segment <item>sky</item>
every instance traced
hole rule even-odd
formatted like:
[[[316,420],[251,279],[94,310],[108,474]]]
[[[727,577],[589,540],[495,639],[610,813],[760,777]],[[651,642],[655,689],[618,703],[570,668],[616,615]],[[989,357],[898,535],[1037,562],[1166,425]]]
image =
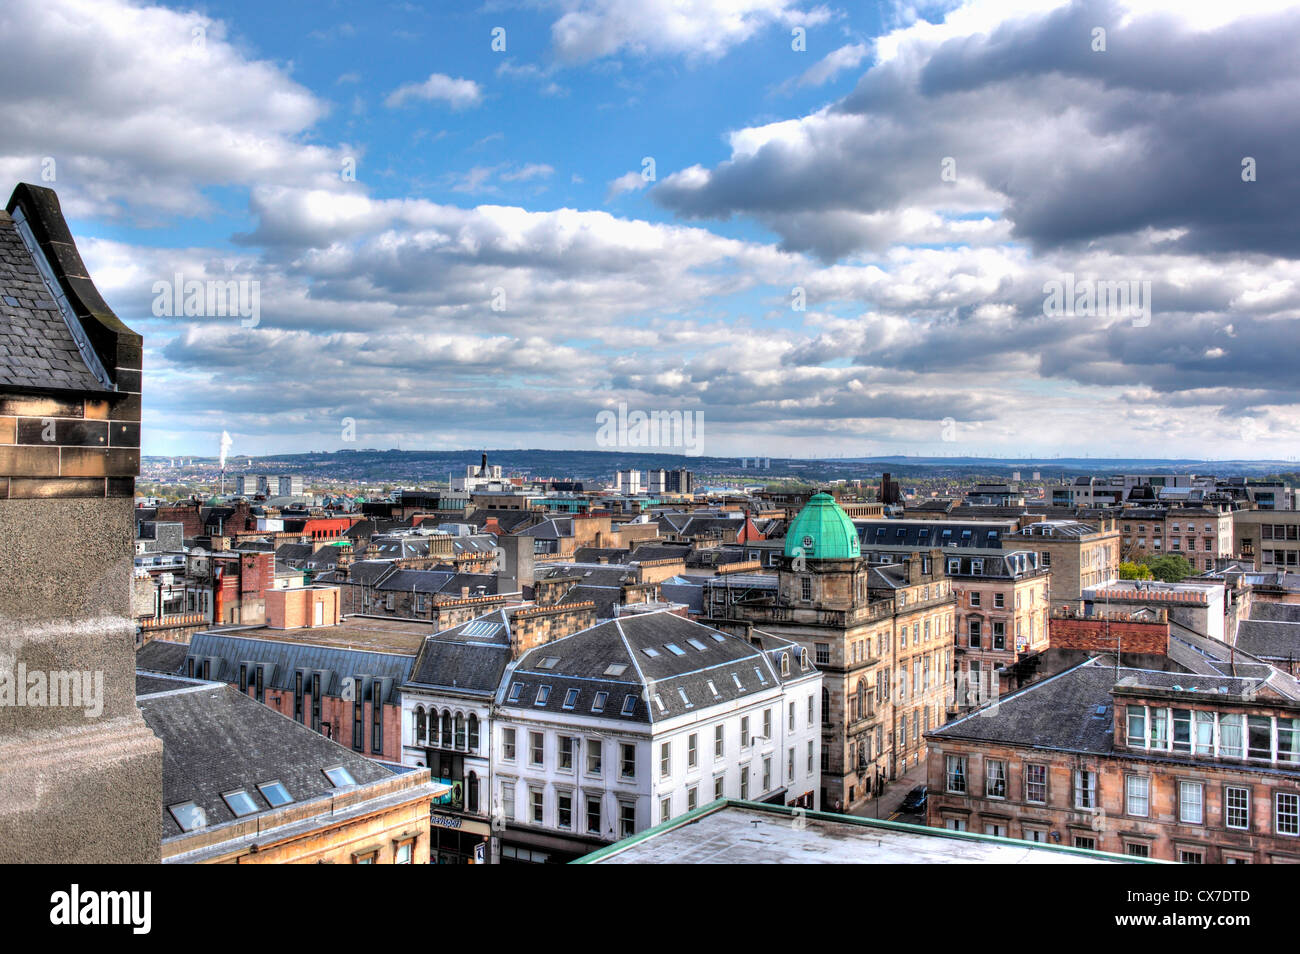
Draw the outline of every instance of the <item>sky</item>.
[[[233,2],[157,5],[121,0],[5,0],[0,35],[25,38],[0,57],[0,185],[30,181],[55,188],[93,279],[117,315],[145,338],[144,453],[215,455],[224,430],[236,456],[367,447],[603,449],[602,411],[691,414],[690,451],[715,456],[1042,455],[1292,459],[1300,446],[1300,56],[1300,6],[1269,0],[1214,4],[1175,0],[919,0],[462,0],[431,3]],[[227,314],[199,294],[232,281],[244,310]]]

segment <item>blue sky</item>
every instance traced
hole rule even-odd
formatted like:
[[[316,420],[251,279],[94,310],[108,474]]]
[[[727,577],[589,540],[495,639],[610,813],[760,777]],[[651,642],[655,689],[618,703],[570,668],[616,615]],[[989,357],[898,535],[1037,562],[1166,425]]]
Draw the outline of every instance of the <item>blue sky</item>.
[[[239,455],[348,447],[596,447],[596,414],[617,406],[698,414],[707,454],[1075,454],[1281,458],[1296,454],[1300,231],[1295,224],[1299,13],[1278,0],[1251,0],[1215,11],[1164,0],[832,3],[800,0],[531,0],[425,4],[221,3],[158,6],[123,0],[12,0],[0,13],[4,33],[34,37],[0,67],[0,174],[56,187],[94,277],[118,315],[146,336],[145,453],[214,453],[223,429]],[[155,316],[155,287],[183,279],[257,283],[256,324],[224,315]],[[1150,287],[1149,313],[1047,314],[1044,286],[1069,274],[1082,285]]]

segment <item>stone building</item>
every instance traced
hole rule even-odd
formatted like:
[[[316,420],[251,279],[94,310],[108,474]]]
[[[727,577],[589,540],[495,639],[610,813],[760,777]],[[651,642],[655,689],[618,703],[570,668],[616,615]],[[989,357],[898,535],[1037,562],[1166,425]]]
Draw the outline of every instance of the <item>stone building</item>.
[[[132,607],[134,479],[139,470],[142,340],[115,316],[97,292],[81,259],[52,190],[21,183],[0,215],[0,566],[5,584],[0,589],[0,790],[0,863],[157,863],[160,857],[159,795],[162,789],[162,746],[136,707],[133,653],[135,630]]]
[[[1116,667],[1113,657],[1096,657],[930,733],[928,821],[932,826],[1188,863],[1300,863],[1300,683],[1271,667],[1251,663],[1239,677]]]
[[[1104,517],[1089,524],[1073,520],[1044,520],[1029,524],[1017,533],[1006,536],[1002,546],[1038,552],[1040,566],[1050,571],[1051,587],[1050,598],[1052,607],[1077,601],[1084,589],[1118,579],[1121,559],[1121,534],[1114,518]]]
[[[954,661],[955,599],[939,550],[915,552],[890,565],[872,566],[862,555],[858,533],[850,519],[829,494],[815,494],[789,527],[775,592],[730,604],[727,615],[801,644],[823,675],[820,712],[822,730],[821,803],[833,811],[862,807],[885,783],[918,763],[925,751],[924,733],[944,723],[948,707]]]

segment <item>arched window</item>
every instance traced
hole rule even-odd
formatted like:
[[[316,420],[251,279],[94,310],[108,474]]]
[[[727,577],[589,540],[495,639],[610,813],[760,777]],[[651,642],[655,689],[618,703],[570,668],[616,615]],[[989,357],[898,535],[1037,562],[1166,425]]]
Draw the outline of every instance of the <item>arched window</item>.
[[[415,712],[415,741],[417,744],[425,741],[426,731],[426,720],[425,711],[422,706],[417,706]]]
[[[477,752],[479,745],[479,721],[476,714],[471,713],[468,720],[468,749],[472,752]]]
[[[867,701],[866,684],[865,680],[859,680],[856,692],[856,702],[859,718],[865,717],[867,713]]]
[[[788,652],[783,652],[781,655],[781,675],[787,678],[790,674],[790,661]]]
[[[465,746],[465,725],[463,713],[457,712],[455,718],[455,749],[463,749]]]
[[[451,715],[449,710],[443,710],[441,720],[441,735],[440,746],[446,748],[451,747],[452,732],[451,727]]]
[[[479,780],[476,772],[470,772],[468,776],[467,789],[467,810],[470,812],[477,812],[479,807]]]

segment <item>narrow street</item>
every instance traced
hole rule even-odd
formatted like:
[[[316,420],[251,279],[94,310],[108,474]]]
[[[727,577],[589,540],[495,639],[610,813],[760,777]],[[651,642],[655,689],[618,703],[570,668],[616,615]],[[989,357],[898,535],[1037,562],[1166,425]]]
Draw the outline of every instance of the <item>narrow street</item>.
[[[864,806],[853,810],[849,813],[862,817],[891,819],[895,816],[902,801],[912,789],[926,783],[926,762],[922,761],[919,765],[909,769],[907,773],[891,782],[878,800],[873,798]],[[923,824],[925,818],[921,815],[910,815],[895,819]]]

